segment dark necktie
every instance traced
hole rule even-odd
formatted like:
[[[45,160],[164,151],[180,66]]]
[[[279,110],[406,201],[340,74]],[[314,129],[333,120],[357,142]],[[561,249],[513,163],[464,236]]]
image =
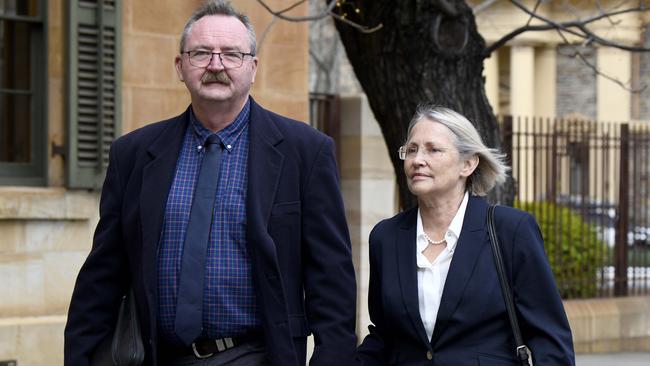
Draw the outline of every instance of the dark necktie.
[[[217,135],[213,134],[208,139],[195,190],[183,249],[175,322],[175,332],[186,345],[190,345],[202,332],[203,297],[206,257],[216,191],[218,183],[222,149],[221,142]]]

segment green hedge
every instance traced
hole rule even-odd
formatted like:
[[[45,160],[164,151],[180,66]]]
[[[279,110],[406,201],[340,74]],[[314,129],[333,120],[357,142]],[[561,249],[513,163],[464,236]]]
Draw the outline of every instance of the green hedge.
[[[597,231],[593,225],[587,222],[575,211],[565,206],[543,201],[537,202],[523,202],[515,201],[515,206],[534,215],[539,225],[544,239],[546,252],[561,295],[563,299],[595,297],[598,292],[598,278],[597,274],[604,264],[607,248],[604,242],[598,238]]]

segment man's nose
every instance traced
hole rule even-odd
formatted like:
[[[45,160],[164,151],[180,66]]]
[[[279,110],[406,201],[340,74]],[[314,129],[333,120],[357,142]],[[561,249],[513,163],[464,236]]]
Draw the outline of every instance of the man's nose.
[[[210,70],[221,70],[225,69],[222,62],[219,54],[213,53],[210,62],[206,67]]]

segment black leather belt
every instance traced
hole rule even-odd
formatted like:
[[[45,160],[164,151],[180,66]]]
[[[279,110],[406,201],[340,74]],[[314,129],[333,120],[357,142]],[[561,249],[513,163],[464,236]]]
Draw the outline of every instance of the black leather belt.
[[[194,342],[189,349],[185,347],[181,348],[173,347],[176,349],[168,350],[177,355],[192,354],[199,359],[211,357],[215,354],[226,351],[242,344],[258,341],[262,341],[263,337],[260,333],[252,333],[241,336],[221,338],[217,339],[201,339]]]

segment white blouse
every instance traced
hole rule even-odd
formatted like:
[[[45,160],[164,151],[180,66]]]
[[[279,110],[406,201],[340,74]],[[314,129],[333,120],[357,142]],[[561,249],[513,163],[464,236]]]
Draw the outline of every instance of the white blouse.
[[[429,261],[422,252],[428,247],[428,242],[424,235],[424,231],[420,211],[418,208],[416,234],[416,253],[419,307],[420,315],[429,340],[431,340],[436,321],[442,295],[452,258],[462,227],[469,197],[467,192],[466,192],[459,208],[451,223],[445,235],[445,239],[447,243],[446,247],[433,262]]]

